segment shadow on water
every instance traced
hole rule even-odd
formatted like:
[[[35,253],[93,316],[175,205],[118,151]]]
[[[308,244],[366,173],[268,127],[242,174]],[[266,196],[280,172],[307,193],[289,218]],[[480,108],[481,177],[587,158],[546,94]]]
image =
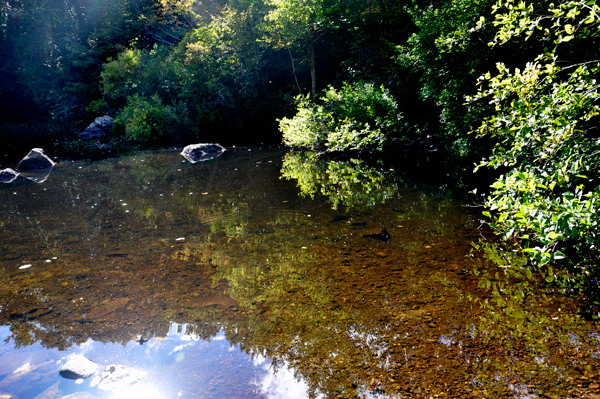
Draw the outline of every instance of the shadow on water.
[[[577,303],[553,294],[551,288],[529,278],[525,267],[493,245],[485,252],[473,251],[472,244],[488,234],[481,231],[477,212],[448,195],[448,190],[411,184],[409,179],[381,165],[370,165],[358,160],[324,160],[309,154],[287,154],[280,150],[230,149],[214,160],[191,165],[175,149],[89,163],[59,163],[44,184],[0,185],[0,332],[6,343],[0,350],[0,397],[60,398],[82,392],[79,397],[114,397],[118,393],[101,390],[92,377],[79,383],[59,377],[58,370],[69,356],[78,352],[103,365],[121,364],[147,372],[149,378],[127,389],[145,390],[145,397],[277,398],[538,397],[593,397],[598,390],[599,340],[596,327],[576,316]]]

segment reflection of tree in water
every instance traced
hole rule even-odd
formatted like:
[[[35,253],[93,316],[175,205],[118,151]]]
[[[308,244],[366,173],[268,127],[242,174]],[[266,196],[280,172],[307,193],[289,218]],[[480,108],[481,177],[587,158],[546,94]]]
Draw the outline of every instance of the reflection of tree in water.
[[[478,392],[497,397],[508,393],[519,396],[541,392],[560,393],[575,385],[572,375],[585,380],[593,379],[600,336],[594,332],[595,328],[575,315],[569,302],[546,291],[543,284],[530,285],[519,280],[523,271],[515,260],[501,286],[491,282],[494,293],[489,298],[485,290],[487,282],[480,282],[479,288],[464,286],[443,272],[428,274],[426,268],[418,267],[417,275],[399,275],[400,280],[391,277],[385,261],[377,263],[371,276],[362,269],[370,260],[366,258],[355,264],[338,263],[337,255],[347,250],[334,239],[334,232],[324,228],[319,232],[327,239],[302,250],[305,227],[281,219],[275,233],[240,242],[230,240],[229,245],[241,247],[231,251],[226,264],[219,265],[214,278],[228,280],[232,297],[239,301],[247,316],[227,332],[228,339],[247,351],[276,359],[274,363],[294,366],[297,374],[309,384],[312,394],[324,393],[329,397],[368,397],[368,393],[405,394],[429,394],[445,392],[461,395]],[[395,253],[393,264],[410,264],[409,254]],[[360,247],[360,237],[344,241],[350,249]],[[431,248],[430,257],[435,258],[438,253]],[[470,305],[466,297],[478,299]],[[475,309],[465,312],[465,308],[474,305]],[[503,300],[496,296],[501,289]]]
[[[597,377],[593,360],[600,348],[600,337],[597,324],[586,321],[579,313],[581,298],[570,297],[553,282],[562,273],[549,268],[533,271],[525,258],[516,251],[503,248],[496,244],[483,243],[474,245],[481,255],[475,259],[474,274],[478,276],[478,286],[490,295],[482,297],[470,296],[483,310],[475,332],[486,342],[500,344],[505,350],[507,364],[503,366],[498,364],[488,366],[488,373],[479,377],[481,383],[489,383],[493,373],[504,367],[512,380],[520,382],[514,385],[516,391],[541,380],[546,381],[543,391],[558,393],[567,391],[574,374],[581,381]],[[584,394],[582,384],[573,390],[574,395]]]
[[[263,355],[274,359],[275,366],[285,364],[294,367],[297,377],[305,379],[309,386],[311,397],[322,391],[328,395],[347,393],[357,394],[355,387],[369,385],[359,369],[370,368],[371,362],[376,360],[377,352],[365,339],[366,335],[377,341],[377,330],[386,327],[377,325],[360,307],[345,306],[344,302],[350,299],[341,297],[339,282],[334,281],[329,268],[322,261],[327,247],[312,247],[310,252],[301,247],[303,233],[296,231],[299,227],[289,222],[278,225],[282,232],[256,237],[252,242],[228,243],[241,246],[238,250],[231,250],[227,263],[218,267],[214,279],[226,279],[229,283],[229,293],[246,312],[246,316],[235,328],[227,329],[226,335],[228,339],[250,353]],[[363,336],[355,332],[362,327],[369,333]],[[245,256],[251,249],[255,255]]]
[[[398,190],[397,183],[393,180],[396,176],[391,172],[386,172],[371,166],[367,165],[365,161],[359,159],[337,160],[328,160],[320,158],[317,153],[305,152],[298,153],[290,152],[285,157],[281,172],[283,178],[296,180],[302,195],[313,198],[318,193],[326,197],[331,204],[333,209],[337,209],[340,205],[349,208],[364,208],[383,203],[394,196]]]

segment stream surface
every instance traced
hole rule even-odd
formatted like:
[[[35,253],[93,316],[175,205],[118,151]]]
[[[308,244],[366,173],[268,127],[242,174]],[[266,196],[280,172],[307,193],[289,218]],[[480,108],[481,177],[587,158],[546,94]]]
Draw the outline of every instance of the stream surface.
[[[503,265],[492,264],[471,245],[491,237],[481,229],[480,211],[453,197],[448,187],[413,183],[399,171],[354,160],[325,161],[314,155],[287,153],[282,150],[230,149],[215,159],[191,164],[175,148],[98,161],[58,163],[41,184],[21,177],[0,187],[0,398],[72,398],[442,398],[487,397],[534,398],[599,397],[600,341],[597,325],[578,316],[578,303],[554,293],[552,287],[512,273],[519,268],[509,251],[499,256],[509,260]],[[79,380],[63,378],[58,371],[74,355],[80,354],[108,369],[119,364],[141,377],[104,384],[99,375]]]

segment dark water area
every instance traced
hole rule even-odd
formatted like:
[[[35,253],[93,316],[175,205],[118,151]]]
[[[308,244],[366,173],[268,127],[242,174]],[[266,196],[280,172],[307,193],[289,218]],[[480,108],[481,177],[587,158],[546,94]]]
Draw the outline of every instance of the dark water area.
[[[491,397],[528,398],[599,397],[600,336],[596,325],[578,316],[578,303],[553,293],[551,287],[534,281],[523,283],[513,271],[520,267],[509,251],[502,255],[510,264],[492,266],[471,244],[493,238],[482,227],[479,210],[454,197],[452,187],[416,183],[399,169],[368,165],[357,159],[323,161],[314,155],[286,153],[282,150],[230,149],[215,159],[191,165],[174,148],[93,162],[59,162],[45,181],[38,183],[21,177],[0,189],[0,398],[400,398]],[[81,380],[63,378],[58,372],[74,355],[82,355],[105,368],[103,372]],[[115,366],[128,369],[127,377],[115,378]]]

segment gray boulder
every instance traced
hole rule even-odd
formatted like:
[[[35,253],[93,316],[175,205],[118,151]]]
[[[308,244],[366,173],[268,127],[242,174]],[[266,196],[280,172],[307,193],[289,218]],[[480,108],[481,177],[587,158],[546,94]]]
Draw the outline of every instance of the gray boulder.
[[[106,115],[105,116],[99,117],[96,118],[93,123],[96,127],[98,127],[106,132],[109,132],[114,126],[114,122],[113,120],[110,116]]]
[[[24,171],[28,171],[52,168],[55,164],[49,157],[45,155],[43,149],[39,148],[33,148],[27,155],[27,156],[20,161],[17,167],[18,172]]]
[[[109,116],[106,115],[101,117],[96,118],[83,132],[78,135],[78,137],[86,141],[95,138],[99,138],[104,136],[114,127],[114,123],[113,119]]]
[[[102,366],[92,361],[81,355],[74,355],[60,368],[59,373],[63,378],[70,379],[83,379],[88,378],[100,371],[104,369]]]
[[[0,173],[0,183],[10,183],[14,181],[19,175],[20,174],[12,169],[8,168],[7,169],[1,170]]]
[[[189,162],[194,163],[209,160],[214,158],[222,154],[226,149],[219,144],[202,143],[200,144],[195,144],[186,146],[181,153],[182,156],[186,158]]]

